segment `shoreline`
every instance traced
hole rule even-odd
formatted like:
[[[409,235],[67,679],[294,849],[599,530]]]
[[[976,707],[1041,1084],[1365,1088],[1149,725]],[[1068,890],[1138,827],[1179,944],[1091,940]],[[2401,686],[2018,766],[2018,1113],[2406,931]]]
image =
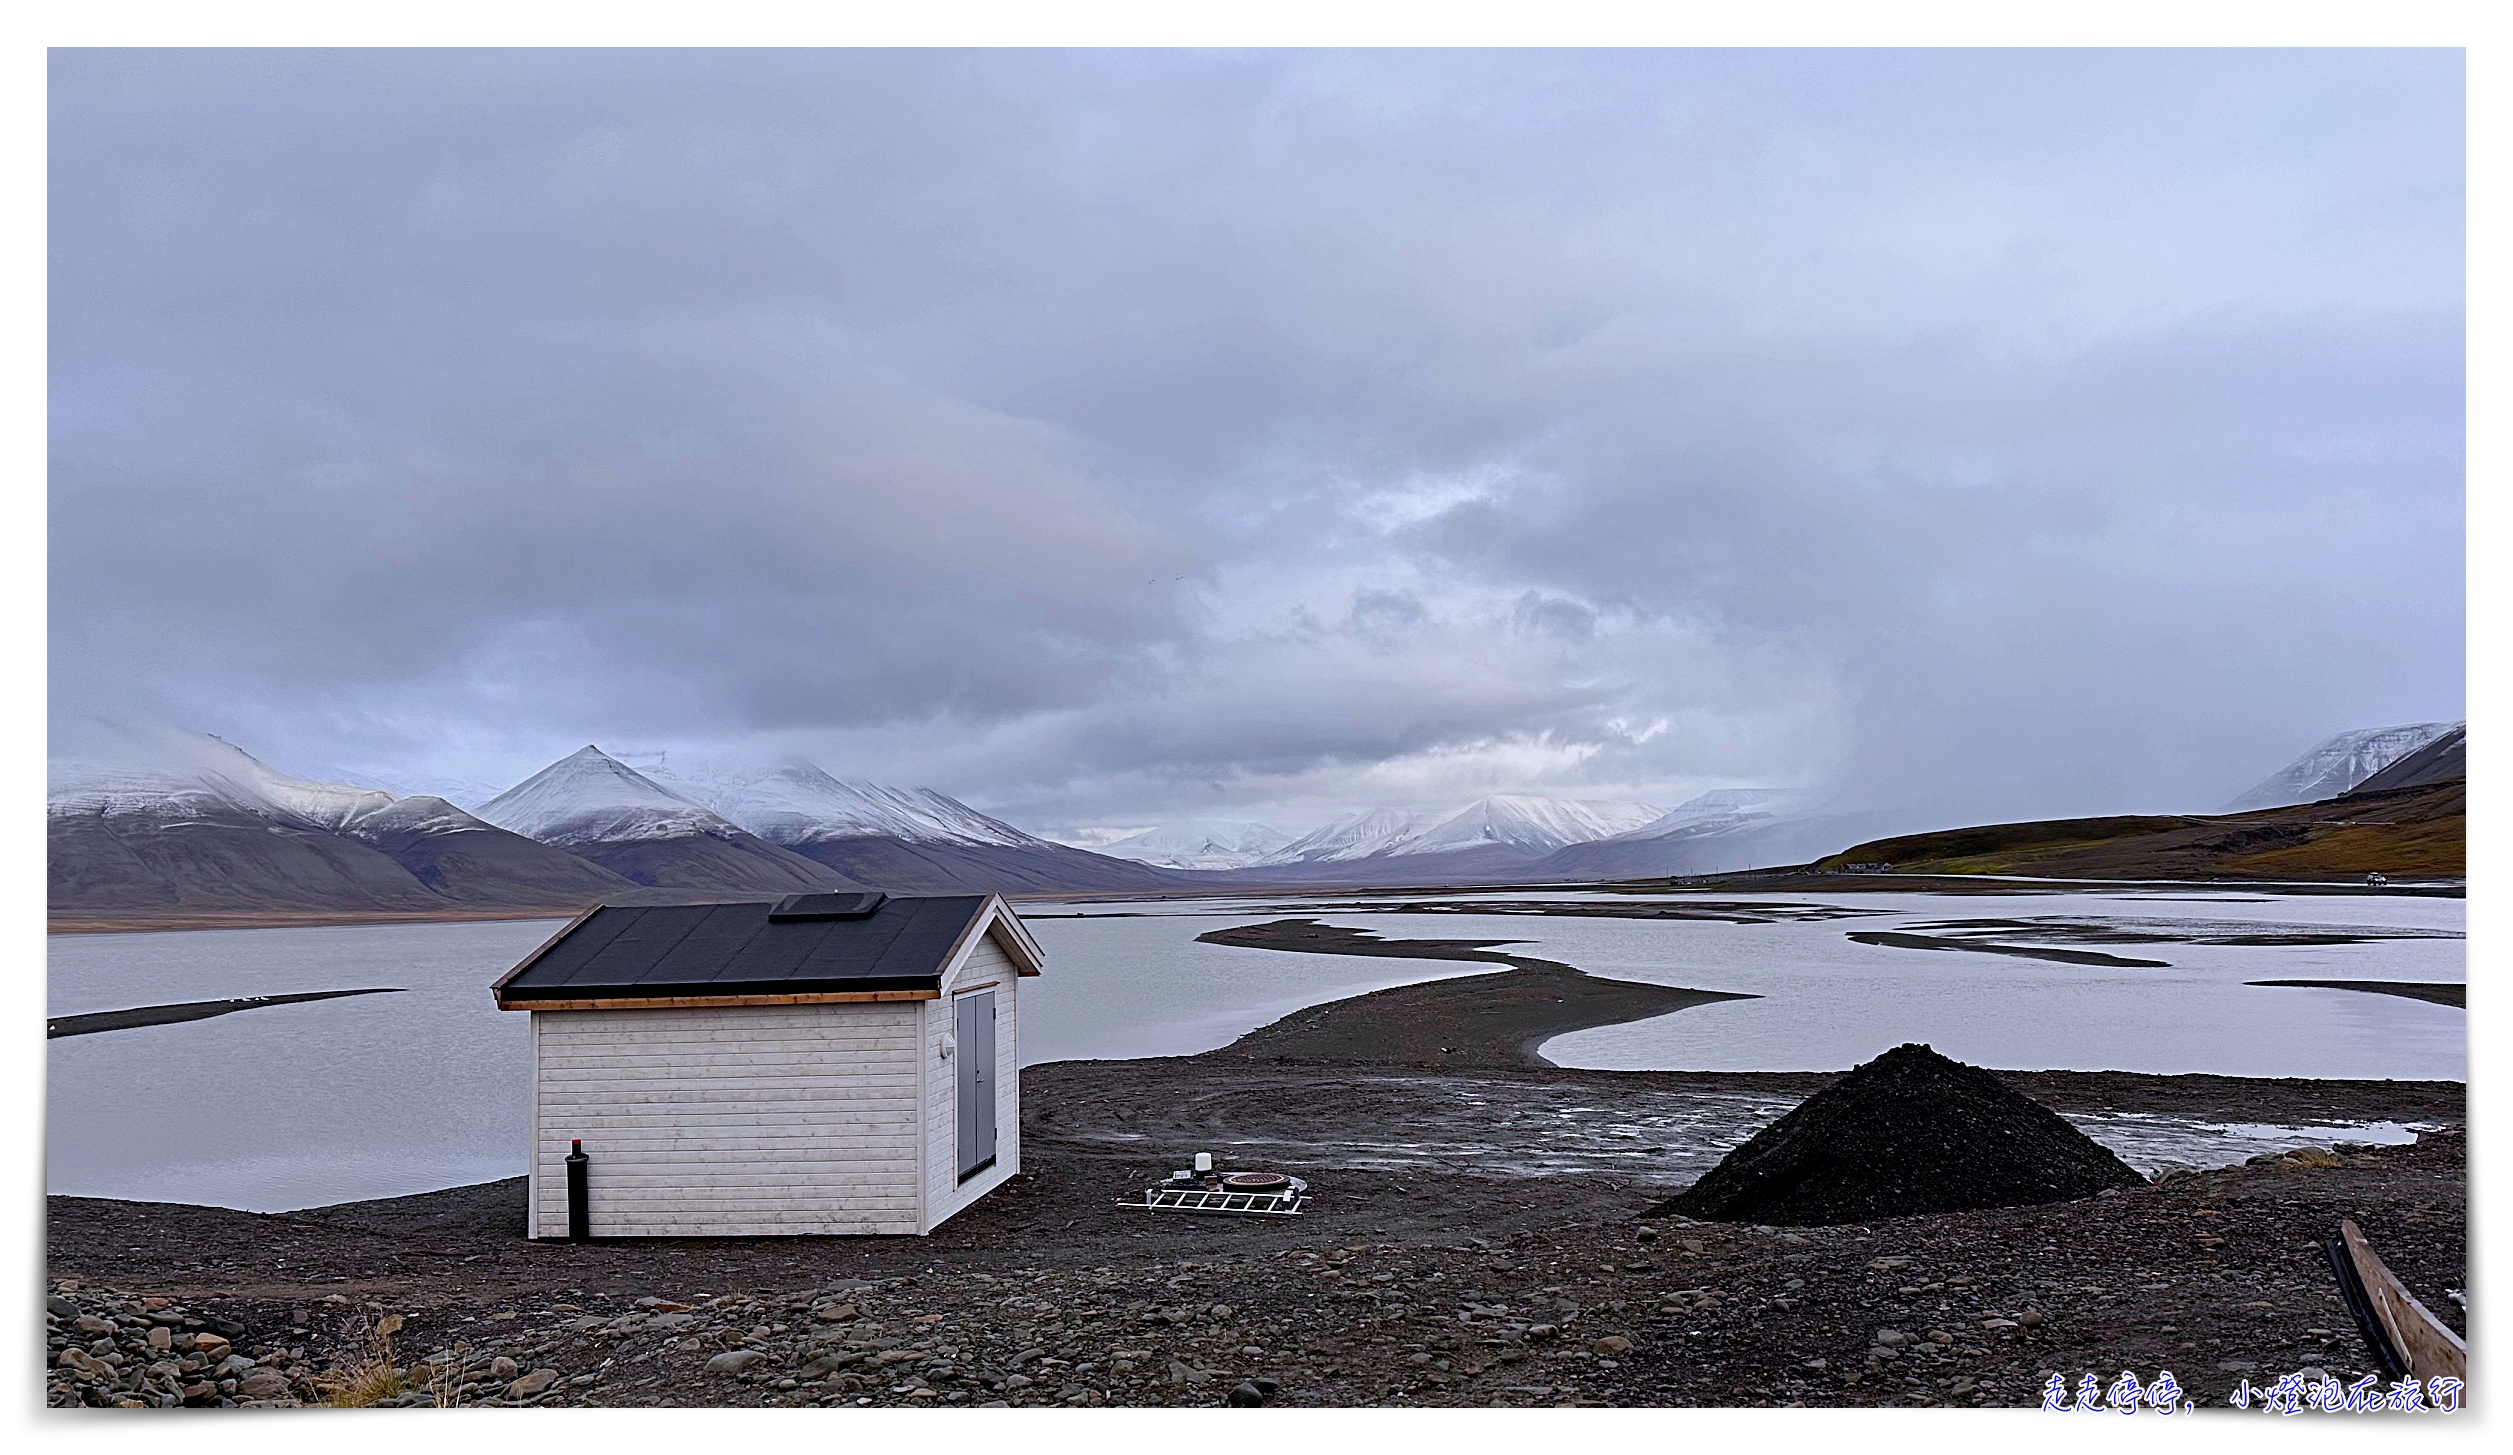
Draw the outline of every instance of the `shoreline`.
[[[188,1022],[259,1008],[383,993],[407,993],[404,987],[365,987],[279,994],[208,1001],[163,1004],[52,1017],[47,1022],[47,1040],[118,1030]]]
[[[547,920],[563,921],[580,912],[579,908],[540,907],[463,908],[444,911],[204,911],[158,916],[77,916],[48,918],[47,935],[88,935],[234,929],[298,928]]]
[[[2349,1317],[2314,1241],[2354,1217],[2413,1291],[2449,1319],[2465,1275],[2464,1084],[2002,1070],[2001,1077],[2059,1112],[2328,1127],[2337,1149],[2271,1156],[2077,1202],[1788,1231],[1644,1216],[1726,1146],[1693,1114],[1710,1105],[1733,1132],[1777,1116],[1842,1073],[1621,1072],[1547,1067],[1532,1049],[1569,1020],[1611,1024],[1717,994],[1599,979],[1480,940],[1402,941],[1304,919],[1212,932],[1269,948],[1482,961],[1494,972],[1373,992],[1296,1011],[1221,1048],[1188,1057],[1043,1063],[1023,1069],[1021,1173],[925,1237],[693,1238],[536,1244],[523,1238],[523,1178],[276,1214],[67,1196],[47,1197],[46,1273],[64,1308],[116,1289],[217,1319],[281,1404],[318,1398],[324,1373],[356,1359],[364,1326],[398,1314],[406,1360],[435,1350],[475,1371],[453,1402],[511,1405],[1608,1405],[2035,1406],[2044,1370],[2170,1369],[2201,1399],[2306,1366],[2357,1374]],[[1316,1201],[1296,1220],[1155,1216],[1119,1203],[1203,1149],[1225,1170],[1281,1170],[1309,1179]],[[2345,1122],[2440,1126],[2410,1146],[2349,1148]],[[54,1403],[111,1398],[55,1369]],[[1878,1328],[1903,1329],[1914,1342],[1876,1346]]]
[[[1596,977],[1559,962],[1501,952],[1494,947],[1519,941],[1386,939],[1371,931],[1324,924],[1313,919],[1288,919],[1214,930],[1196,937],[1199,942],[1298,952],[1489,963],[1503,968],[1493,974],[1405,985],[1296,1010],[1205,1055],[1277,1061],[1442,1068],[1554,1067],[1538,1050],[1543,1043],[1571,1032],[1651,1018],[1716,1001],[1759,998],[1750,994],[1678,988]]]
[[[1648,1108],[1722,1103],[1730,1122],[1774,1117],[1841,1074],[1572,1071],[1519,1060],[1553,1003],[1514,997],[1481,1036],[1461,1034],[1476,989],[1579,975],[1544,961],[1312,1007],[1207,1054],[1148,1060],[1067,1060],[1024,1068],[1021,1174],[928,1235],[536,1242],[523,1237],[523,1178],[277,1214],[68,1196],[45,1198],[45,1265],[60,1308],[122,1294],[168,1300],[225,1331],[276,1403],[316,1401],[376,1318],[402,1316],[402,1361],[435,1350],[473,1375],[447,1398],[470,1405],[1222,1405],[2037,1405],[2044,1370],[2174,1370],[2187,1391],[2219,1403],[2239,1371],[2346,1370],[2363,1358],[2315,1243],[2351,1215],[2419,1298],[2455,1318],[2442,1290],[2465,1285],[2463,1085],[2027,1071],[1999,1074],[2055,1110],[2154,1113],[2219,1122],[2409,1121],[2446,1128],[2411,1145],[2274,1155],[2085,1201],[1813,1229],[1767,1229],[1645,1216],[1692,1177],[1639,1137],[1695,1136]],[[1190,1219],[1120,1205],[1198,1150],[1228,1169],[1292,1170],[1315,1190],[1303,1219]],[[1419,1045],[1424,1037],[1481,1048],[1472,1064],[1343,1060],[1367,1045]],[[104,1386],[55,1369],[52,1402],[112,1401]],[[1458,955],[1495,955],[1488,942],[1449,942]],[[1880,1326],[1921,1341],[1875,1348]]]
[[[1897,893],[2011,895],[2128,890],[2179,889],[2215,895],[2239,893],[2295,897],[2330,896],[2433,898],[2466,898],[2466,880],[2396,883],[2378,888],[2341,882],[2257,880],[2105,880],[1994,876],[1860,874],[1782,869],[1688,876],[1669,880],[1608,880],[1530,884],[1509,882],[1381,886],[1251,882],[1152,890],[1007,894],[1016,909],[1027,903],[1122,904],[1267,897],[1289,901],[1550,893],[1595,893],[1625,896],[1736,893],[1804,895]],[[47,917],[47,934],[102,934],[221,929],[321,927],[570,918],[583,907],[509,906],[415,911],[303,910],[82,914]],[[1660,918],[1727,918],[1678,905],[1664,910],[1607,901],[1545,903],[1537,900],[1507,907],[1450,903],[1335,906],[1351,912],[1450,912]]]
[[[1240,1380],[1270,1382],[1266,1403],[1306,1406],[1903,1404],[2032,1407],[2046,1369],[2165,1370],[2213,1404],[2245,1369],[2257,1383],[2306,1366],[2358,1373],[2346,1310],[2313,1241],[2352,1216],[2420,1299],[2455,1319],[2442,1290],[2465,1286],[2462,1138],[2452,1127],[2401,1147],[2296,1153],[2075,1202],[1822,1228],[1770,1229],[1643,1216],[1677,1186],[1629,1156],[1551,1175],[1514,1174],[1486,1149],[1500,1111],[1628,1108],[1651,1087],[1793,1104],[1835,1074],[1468,1070],[1264,1061],[1213,1053],[1151,1062],[1057,1062],[1025,1070],[1022,1173],[925,1238],[696,1238],[534,1244],[522,1238],[523,1178],[281,1214],[69,1197],[48,1198],[47,1271],[53,1284],[163,1298],[233,1324],[236,1350],[280,1369],[310,1398],[314,1375],[352,1359],[361,1323],[400,1314],[405,1359],[456,1346],[556,1374],[528,1395],[501,1379],[469,1391],[463,1402],[589,1405],[1220,1405]],[[2004,1072],[2055,1110],[2168,1111],[2243,1120],[2344,1116],[2458,1122],[2458,1084],[2268,1082],[2110,1073]],[[1247,1221],[1149,1215],[1117,1204],[1202,1149],[1226,1169],[1287,1170],[1310,1180],[1317,1200],[1302,1219]],[[1877,1354],[1877,1328],[1952,1332],[1956,1342]],[[1406,1162],[1372,1155],[1388,1137],[1422,1142]],[[751,1368],[709,1372],[727,1350],[755,1351]]]
[[[2393,995],[2466,1010],[2466,983],[2393,981],[2358,979],[2273,979],[2244,983],[2255,986],[2334,989]]]

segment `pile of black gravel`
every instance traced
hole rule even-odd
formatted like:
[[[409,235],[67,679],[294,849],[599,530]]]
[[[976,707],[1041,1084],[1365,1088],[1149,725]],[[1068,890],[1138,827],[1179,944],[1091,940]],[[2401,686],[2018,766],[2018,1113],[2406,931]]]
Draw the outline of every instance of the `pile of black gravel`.
[[[1810,1226],[1998,1207],[2037,1205],[2088,1197],[2110,1188],[2143,1186],[2146,1180],[2104,1147],[1988,1071],[1948,1059],[1923,1044],[1904,1044],[1856,1068],[1742,1144],[1690,1188],[1652,1211],[1704,1220]]]

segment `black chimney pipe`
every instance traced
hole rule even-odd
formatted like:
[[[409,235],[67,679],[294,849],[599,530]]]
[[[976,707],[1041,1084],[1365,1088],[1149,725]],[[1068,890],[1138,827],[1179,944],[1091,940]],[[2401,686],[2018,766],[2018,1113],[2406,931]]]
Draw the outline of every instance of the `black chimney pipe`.
[[[568,1207],[568,1240],[581,1243],[589,1240],[589,1204],[588,1177],[589,1159],[584,1152],[581,1139],[573,1139],[571,1154],[565,1159]]]

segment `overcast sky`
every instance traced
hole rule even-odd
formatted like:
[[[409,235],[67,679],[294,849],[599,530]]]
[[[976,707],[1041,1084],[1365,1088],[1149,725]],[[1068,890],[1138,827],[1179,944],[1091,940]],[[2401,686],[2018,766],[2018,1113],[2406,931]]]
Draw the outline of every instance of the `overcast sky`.
[[[2463,713],[2462,70],[2455,52],[461,53],[55,52],[51,102],[51,678],[57,750],[101,719],[216,731],[282,769],[475,800],[581,745],[699,757],[802,752],[838,774],[933,785],[1038,830],[1069,835],[1206,815],[1306,826],[1351,806],[1445,807],[1491,790],[1665,802],[1746,783],[1962,817],[2213,808],[2331,731]]]

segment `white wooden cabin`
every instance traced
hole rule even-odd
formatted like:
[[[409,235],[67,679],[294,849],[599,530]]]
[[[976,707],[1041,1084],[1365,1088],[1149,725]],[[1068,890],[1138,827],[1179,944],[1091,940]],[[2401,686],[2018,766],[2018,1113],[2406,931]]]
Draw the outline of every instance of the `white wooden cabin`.
[[[1042,969],[1040,949],[999,895],[893,897],[877,894],[801,894],[776,903],[596,907],[579,917],[495,984],[499,1007],[530,1013],[533,1051],[528,1236],[569,1236],[567,1157],[580,1140],[585,1157],[590,1237],[925,1234],[1019,1171],[1018,982]]]

